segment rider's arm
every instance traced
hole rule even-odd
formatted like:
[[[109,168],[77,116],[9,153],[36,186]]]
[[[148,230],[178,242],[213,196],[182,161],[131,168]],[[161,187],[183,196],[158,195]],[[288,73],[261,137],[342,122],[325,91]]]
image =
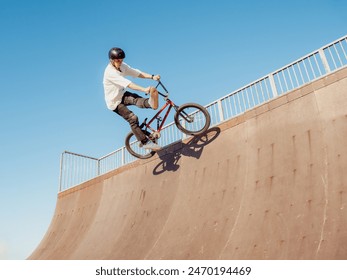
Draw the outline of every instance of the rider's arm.
[[[155,75],[149,74],[138,69],[135,69],[131,67],[127,64],[123,62],[122,67],[123,67],[122,70],[125,74],[125,75],[129,75],[133,77],[135,77],[147,79],[152,79],[157,81],[160,80],[160,75]]]
[[[128,86],[128,88],[138,91],[144,92],[148,94],[150,90],[150,87],[145,88],[138,85],[134,83],[130,83]]]
[[[160,75],[154,75],[143,72],[141,72],[138,77],[141,78],[148,79],[152,79],[157,81],[160,80]]]

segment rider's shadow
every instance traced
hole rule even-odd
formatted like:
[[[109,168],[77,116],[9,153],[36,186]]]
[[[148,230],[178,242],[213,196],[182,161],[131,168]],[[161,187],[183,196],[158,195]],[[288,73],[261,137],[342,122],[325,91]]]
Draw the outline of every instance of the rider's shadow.
[[[164,172],[169,171],[175,172],[180,168],[179,161],[182,156],[193,157],[199,159],[203,151],[204,147],[213,141],[219,136],[220,132],[220,128],[215,127],[208,130],[204,133],[200,135],[195,136],[186,143],[181,142],[175,143],[171,148],[171,146],[157,153],[161,161],[153,170],[153,175],[158,175]]]

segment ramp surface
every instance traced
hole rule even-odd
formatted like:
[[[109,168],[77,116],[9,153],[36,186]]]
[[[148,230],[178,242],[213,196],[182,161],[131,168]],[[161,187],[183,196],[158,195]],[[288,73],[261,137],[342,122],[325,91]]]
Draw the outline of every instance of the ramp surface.
[[[347,253],[347,93],[347,67],[337,72],[269,102],[210,130],[206,135],[173,145],[157,157],[144,161],[138,161],[58,194],[55,213],[47,233],[29,259],[347,259]]]

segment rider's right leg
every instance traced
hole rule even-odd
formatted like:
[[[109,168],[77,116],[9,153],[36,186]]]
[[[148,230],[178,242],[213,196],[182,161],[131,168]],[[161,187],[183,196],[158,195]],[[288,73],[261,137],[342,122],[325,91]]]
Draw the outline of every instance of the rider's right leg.
[[[143,144],[143,148],[153,150],[159,150],[162,148],[158,145],[148,140],[148,139],[139,126],[138,118],[132,111],[128,109],[127,105],[134,105],[141,108],[152,108],[152,106],[149,102],[150,99],[146,98],[142,98],[141,96],[132,93],[126,92],[123,98],[122,103],[118,105],[114,112],[123,117],[130,125],[131,129],[138,141],[139,141]]]
[[[125,119],[129,124],[131,128],[131,129],[138,141],[140,141],[144,144],[147,140],[147,138],[145,134],[144,134],[139,126],[139,124],[138,117],[122,103],[117,106],[117,108],[113,111]]]

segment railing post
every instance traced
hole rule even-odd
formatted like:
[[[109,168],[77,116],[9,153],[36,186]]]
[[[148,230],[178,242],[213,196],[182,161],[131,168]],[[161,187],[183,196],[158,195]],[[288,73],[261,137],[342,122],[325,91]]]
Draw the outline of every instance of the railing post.
[[[271,74],[268,76],[271,88],[273,93],[273,97],[275,98],[279,95],[278,94],[274,78],[274,76],[275,75]]]
[[[61,154],[60,163],[60,168],[59,183],[59,192],[63,191],[62,190],[62,186],[63,170],[63,158],[65,151]]]
[[[125,147],[122,147],[121,158],[122,165],[125,165]]]
[[[221,122],[224,121],[224,112],[222,104],[222,100],[220,98],[217,102],[217,106],[219,113],[220,120]]]
[[[330,73],[331,71],[328,61],[326,57],[323,49],[319,49],[319,55],[322,61],[324,67],[326,71],[326,73]]]
[[[182,132],[182,138],[183,140],[188,138],[189,136],[186,134]],[[183,118],[182,120],[182,124],[181,124],[184,129],[186,126],[186,122]]]
[[[100,174],[100,159],[97,159],[97,176],[101,175]]]

